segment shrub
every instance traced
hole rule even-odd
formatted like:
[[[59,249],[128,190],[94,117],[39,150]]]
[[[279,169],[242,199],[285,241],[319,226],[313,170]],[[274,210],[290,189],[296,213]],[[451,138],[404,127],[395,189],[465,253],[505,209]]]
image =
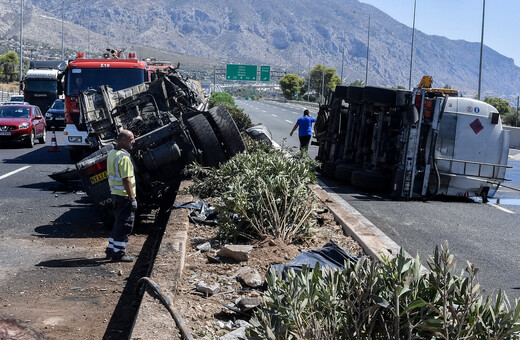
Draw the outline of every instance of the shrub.
[[[405,257],[403,251],[393,259],[386,259],[382,262],[373,262],[364,257],[355,264],[348,264],[343,271],[317,267],[311,270],[305,268],[299,273],[289,272],[285,280],[271,271],[266,279],[269,288],[264,296],[264,305],[251,321],[253,328],[248,330],[249,336],[259,336],[266,339],[517,339],[520,335],[520,306],[517,300],[512,310],[506,296],[499,292],[494,301],[488,296],[484,301],[475,277],[478,270],[469,262],[464,274],[455,275],[455,261],[448,249],[436,248],[434,255],[428,262],[430,273],[422,274],[419,258],[413,260]]]
[[[281,239],[288,243],[307,234],[312,224],[311,215],[315,198],[308,185],[316,182],[312,159],[299,155],[292,158],[286,157],[283,152],[266,148],[263,143],[255,143],[248,153],[243,153],[237,155],[217,169],[205,169],[194,166],[188,167],[188,172],[195,176],[195,182],[188,191],[202,198],[213,197],[218,197],[221,203],[217,207],[219,214],[219,232],[221,236],[231,238],[245,237],[251,239],[262,238],[269,235]],[[201,174],[205,178],[198,180]]]
[[[250,116],[244,112],[244,110],[235,106],[231,107],[227,107],[228,110],[230,114],[234,120],[236,124],[238,129],[241,133],[244,132],[253,125]]]
[[[229,94],[222,92],[212,92],[209,102],[209,108],[212,108],[219,105],[223,105],[227,107],[234,107],[235,103],[232,96]]]

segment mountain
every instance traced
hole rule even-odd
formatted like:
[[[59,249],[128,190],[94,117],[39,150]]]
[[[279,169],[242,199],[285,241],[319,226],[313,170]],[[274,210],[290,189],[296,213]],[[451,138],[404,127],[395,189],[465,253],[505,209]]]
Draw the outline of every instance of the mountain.
[[[221,67],[227,63],[271,65],[273,70],[303,73],[318,63],[333,67],[341,76],[343,45],[344,51],[343,76],[347,84],[355,80],[365,80],[367,45],[369,40],[368,84],[378,86],[408,86],[409,78],[412,29],[396,21],[373,6],[354,0],[291,1],[259,0],[215,0],[211,1],[195,0],[88,0],[24,0],[24,41],[38,44],[39,48],[50,46],[60,49],[62,40],[61,19],[63,13],[64,22],[63,39],[66,51],[95,51],[99,54],[109,47],[123,47],[134,50],[143,57],[151,53],[172,58],[186,65],[204,65],[209,70],[214,66]],[[450,86],[461,91],[464,95],[473,96],[477,93],[480,50],[480,44],[415,32],[412,85],[417,85],[424,74],[432,75],[436,87]],[[485,46],[483,55],[482,96],[495,96],[512,101],[517,96],[520,85],[520,69],[512,60]],[[20,2],[12,0],[0,0],[0,36],[15,41],[19,30]],[[370,33],[367,27],[370,17]]]

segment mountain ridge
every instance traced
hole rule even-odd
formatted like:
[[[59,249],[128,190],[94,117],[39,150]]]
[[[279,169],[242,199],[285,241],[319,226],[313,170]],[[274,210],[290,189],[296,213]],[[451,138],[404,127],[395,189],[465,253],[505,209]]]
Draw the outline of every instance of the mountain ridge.
[[[203,1],[169,0],[146,1],[124,0],[100,0],[63,2],[58,0],[26,0],[24,11],[24,38],[61,47],[61,9],[64,14],[64,39],[69,49],[85,51],[87,34],[90,39],[91,50],[102,51],[107,47],[120,46],[133,46],[137,51],[148,48],[198,57],[216,65],[223,65],[228,63],[270,65],[283,71],[300,74],[317,64],[327,65],[341,72],[343,43],[345,47],[343,76],[347,84],[355,80],[365,80],[366,55],[368,39],[368,21],[370,13],[370,29],[368,86],[408,86],[409,80],[412,29],[370,5],[354,0],[328,0],[320,2],[302,0],[298,2],[245,0],[239,2],[228,0]],[[468,96],[476,95],[481,44],[432,35],[415,30],[412,86],[416,85],[424,74],[432,75],[436,87],[448,85]],[[500,97],[513,102],[520,87],[520,69],[512,60],[485,46],[484,50],[482,80],[482,96]],[[0,36],[14,36],[19,26],[18,9],[8,0],[0,0],[1,17]]]

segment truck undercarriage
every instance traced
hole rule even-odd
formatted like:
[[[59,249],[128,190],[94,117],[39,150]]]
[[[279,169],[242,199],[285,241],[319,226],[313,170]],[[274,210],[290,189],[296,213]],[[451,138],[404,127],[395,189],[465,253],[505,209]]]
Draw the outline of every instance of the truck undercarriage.
[[[195,161],[204,166],[216,166],[237,154],[245,150],[245,145],[233,119],[225,107],[219,106],[206,111],[202,111],[204,103],[194,84],[178,75],[174,70],[162,74],[154,81],[114,92],[110,87],[104,85],[95,90],[90,90],[80,93],[79,98],[82,123],[87,126],[89,144],[100,149],[75,165],[89,197],[102,208],[108,206],[111,201],[107,182],[106,161],[108,153],[113,147],[117,135],[122,128],[134,132],[136,140],[134,146],[130,152],[136,172],[137,195],[139,202],[155,205],[165,205],[172,201],[176,189],[182,178],[185,166]]]

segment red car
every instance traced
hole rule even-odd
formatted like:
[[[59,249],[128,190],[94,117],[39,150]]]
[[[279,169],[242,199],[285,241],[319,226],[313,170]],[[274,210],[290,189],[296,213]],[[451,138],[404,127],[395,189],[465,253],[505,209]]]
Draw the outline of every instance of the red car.
[[[46,123],[39,108],[33,105],[0,105],[0,142],[8,141],[15,142],[22,142],[25,146],[33,148],[34,144],[34,140],[38,139],[39,143],[44,144],[46,141]]]

